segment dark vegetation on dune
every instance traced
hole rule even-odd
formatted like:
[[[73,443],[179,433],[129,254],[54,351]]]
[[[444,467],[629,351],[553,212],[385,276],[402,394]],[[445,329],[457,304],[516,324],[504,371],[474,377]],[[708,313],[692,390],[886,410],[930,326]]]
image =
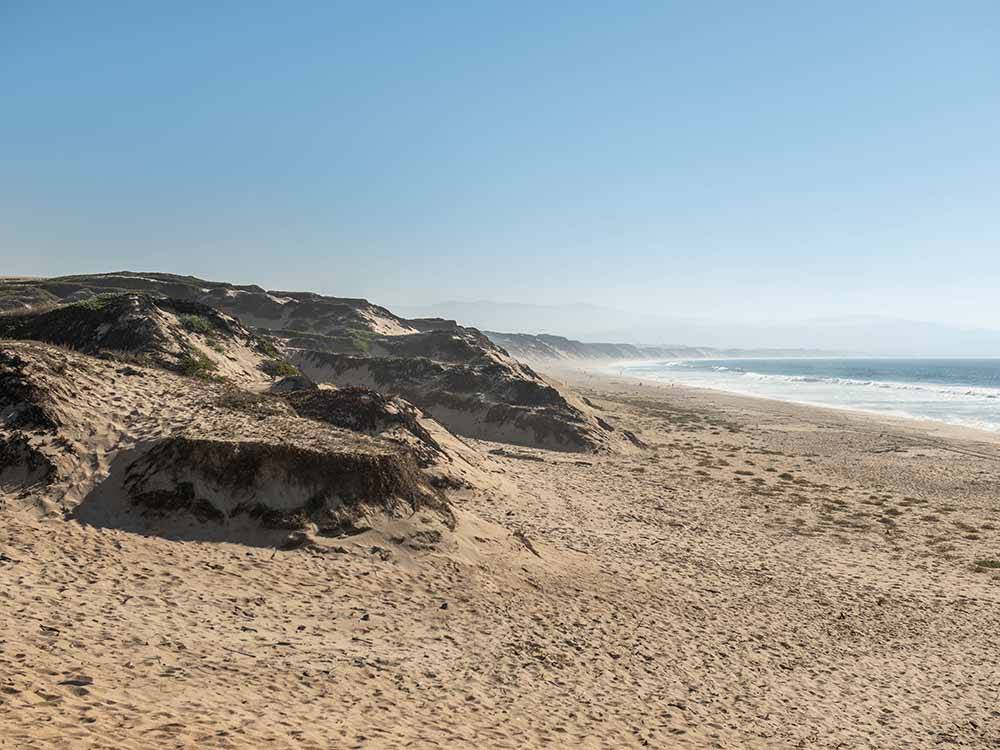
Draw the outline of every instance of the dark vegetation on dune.
[[[581,411],[570,405],[557,390],[541,381],[527,380],[512,376],[502,364],[486,362],[471,365],[446,363],[424,358],[381,357],[370,358],[309,351],[301,356],[300,365],[308,371],[314,368],[331,371],[339,382],[362,382],[371,378],[377,388],[389,390],[418,405],[460,434],[476,437],[572,450],[597,449],[600,445],[593,437],[591,428]],[[454,413],[471,415],[471,419],[453,417]]]
[[[373,511],[404,518],[426,508],[444,516],[452,527],[455,521],[445,499],[420,480],[417,468],[407,455],[393,451],[378,452],[343,449],[318,450],[290,442],[265,441],[252,436],[236,440],[195,439],[186,436],[164,439],[129,466],[123,485],[133,503],[151,512],[186,512],[203,520],[221,521],[245,516],[258,521],[263,528],[293,530],[315,524],[320,536],[341,536],[368,528],[367,517]],[[268,487],[277,484],[282,488],[283,501],[279,506],[268,495]]]
[[[27,362],[13,351],[0,350],[0,426],[10,429],[34,429],[51,430],[59,426],[60,421],[44,391],[33,382],[25,370]]]
[[[50,302],[76,301],[104,293],[142,292],[178,300],[200,302],[236,317],[251,325],[259,325],[264,328],[295,329],[338,337],[350,331],[370,331],[372,319],[378,319],[407,330],[406,321],[387,310],[362,299],[330,297],[314,293],[277,290],[269,291],[255,285],[241,285],[205,280],[190,276],[151,272],[145,273],[119,271],[105,274],[75,275],[52,278],[8,281],[0,284],[0,309],[22,309],[34,299],[44,299]],[[284,305],[277,300],[289,300]]]
[[[200,302],[134,293],[100,293],[82,298],[78,301],[36,311],[16,312],[0,315],[0,338],[34,340],[66,347],[91,355],[113,356],[134,362],[162,367],[187,376],[206,378],[217,377],[218,362],[194,343],[197,339],[219,355],[224,355],[226,346],[232,344],[244,346],[260,357],[259,369],[268,376],[294,374],[299,371],[286,362],[273,342],[249,330],[236,319]]]
[[[34,447],[24,434],[19,433],[0,435],[0,489],[20,488],[46,484],[55,474],[56,468],[52,459]]]
[[[411,433],[429,448],[440,452],[441,447],[420,423],[415,409],[401,399],[394,399],[372,390],[356,387],[301,391],[286,394],[285,398],[298,416],[318,420],[342,428],[374,435],[383,432],[389,425],[397,425]]]
[[[422,424],[420,411],[405,400],[360,387],[324,388],[313,386],[290,389],[277,388],[266,394],[252,393],[236,389],[227,392],[217,401],[222,407],[254,415],[260,418],[292,415],[326,424],[334,427],[383,439],[403,446],[421,468],[427,468],[443,460],[447,461],[446,450]],[[295,378],[299,382],[307,379]]]

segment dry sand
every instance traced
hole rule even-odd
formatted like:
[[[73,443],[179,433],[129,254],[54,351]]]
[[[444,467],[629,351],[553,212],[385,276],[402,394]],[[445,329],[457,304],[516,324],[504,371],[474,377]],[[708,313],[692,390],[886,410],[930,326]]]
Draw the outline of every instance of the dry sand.
[[[439,551],[409,554],[368,533],[339,555],[165,539],[5,511],[0,533],[0,748],[379,748],[690,747],[1000,747],[1000,680],[996,642],[1000,627],[1000,572],[975,563],[1000,558],[1000,444],[993,435],[678,388],[657,388],[577,376],[574,385],[612,425],[634,430],[652,446],[647,452],[595,457],[480,443],[506,492],[460,496],[457,535]]]

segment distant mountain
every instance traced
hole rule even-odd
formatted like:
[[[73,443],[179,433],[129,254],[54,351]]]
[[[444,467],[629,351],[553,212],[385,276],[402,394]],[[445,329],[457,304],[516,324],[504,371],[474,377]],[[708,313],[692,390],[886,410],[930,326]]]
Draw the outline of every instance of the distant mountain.
[[[531,334],[554,333],[572,337],[586,339],[593,333],[607,327],[627,329],[636,323],[635,315],[608,307],[585,303],[562,305],[549,305],[477,301],[469,302],[450,301],[420,306],[393,305],[393,309],[399,314],[409,318],[429,317],[451,319],[482,330],[515,331]]]
[[[964,328],[952,325],[875,316],[858,316],[769,323],[683,318],[635,314],[595,304],[561,305],[539,305],[490,302],[446,302],[441,304],[405,308],[406,315],[430,315],[454,319],[461,324],[491,331],[515,331],[531,334],[552,334],[584,342],[614,342],[648,347],[677,348],[817,350],[836,351],[858,355],[920,357],[1000,357],[1000,331]]]
[[[517,334],[486,331],[488,337],[517,359],[539,362],[559,360],[650,360],[754,357],[780,357],[833,356],[838,353],[804,349],[719,349],[708,347],[698,347],[638,346],[630,344],[600,343],[586,343],[563,337],[545,334]]]

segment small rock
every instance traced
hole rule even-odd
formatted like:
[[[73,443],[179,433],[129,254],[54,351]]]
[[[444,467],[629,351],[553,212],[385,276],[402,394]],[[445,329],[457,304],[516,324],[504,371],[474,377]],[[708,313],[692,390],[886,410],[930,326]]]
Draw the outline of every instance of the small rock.
[[[78,676],[80,677],[71,678],[60,682],[59,685],[64,685],[78,687],[85,687],[93,684],[93,679],[86,676]]]
[[[315,541],[309,533],[304,531],[293,531],[280,543],[279,550],[288,551],[297,549],[314,544]]]
[[[299,391],[306,391],[319,390],[319,386],[304,374],[285,376],[273,384],[269,390],[273,393],[289,393]]]

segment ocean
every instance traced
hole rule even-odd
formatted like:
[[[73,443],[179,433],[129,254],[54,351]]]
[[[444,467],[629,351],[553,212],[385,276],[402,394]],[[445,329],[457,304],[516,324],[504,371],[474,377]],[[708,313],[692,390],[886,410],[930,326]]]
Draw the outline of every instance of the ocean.
[[[637,362],[614,365],[614,371],[641,379],[700,387],[788,401],[938,421],[1000,433],[1000,359],[884,359],[804,358],[800,359],[767,359],[693,360],[661,362]]]

